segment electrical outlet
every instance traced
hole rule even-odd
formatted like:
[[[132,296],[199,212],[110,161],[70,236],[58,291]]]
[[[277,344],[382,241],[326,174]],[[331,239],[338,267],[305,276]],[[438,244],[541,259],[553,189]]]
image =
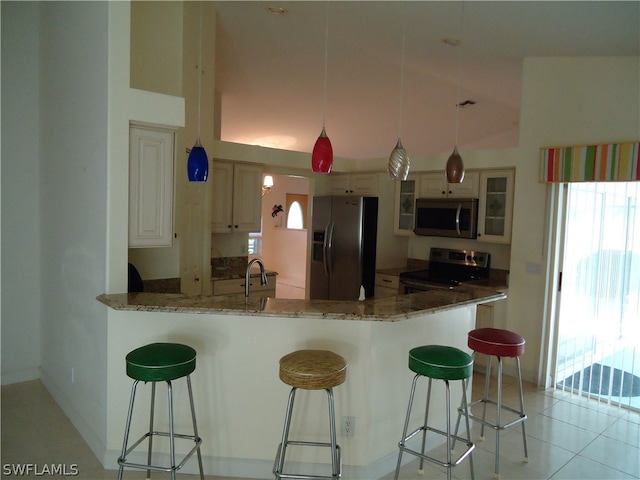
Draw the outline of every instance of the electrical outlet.
[[[342,416],[342,436],[347,437],[353,437],[355,433],[355,417],[351,416]]]

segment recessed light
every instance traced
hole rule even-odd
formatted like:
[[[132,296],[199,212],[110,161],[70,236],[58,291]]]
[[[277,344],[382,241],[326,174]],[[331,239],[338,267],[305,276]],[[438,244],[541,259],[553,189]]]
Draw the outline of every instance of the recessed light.
[[[447,44],[445,45],[456,47],[460,45],[462,43],[461,40],[453,38],[444,38],[446,39],[442,39],[442,43]]]
[[[269,12],[275,15],[286,15],[288,12],[288,10],[282,7],[278,7],[271,6],[267,7],[267,9]]]

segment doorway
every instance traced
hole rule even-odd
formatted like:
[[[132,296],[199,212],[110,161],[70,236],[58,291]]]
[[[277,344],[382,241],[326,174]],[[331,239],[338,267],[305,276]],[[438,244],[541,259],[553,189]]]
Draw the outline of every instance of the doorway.
[[[262,196],[262,228],[259,235],[260,255],[269,269],[278,272],[276,283],[276,298],[304,299],[306,290],[308,237],[307,235],[308,199],[310,188],[310,178],[299,176],[264,173],[273,177],[273,185],[269,193]]]
[[[557,305],[553,369],[553,381],[555,388],[601,401],[640,410],[640,182],[604,182],[599,183],[571,183],[565,190],[564,215],[559,215],[564,221],[559,258],[560,282]]]

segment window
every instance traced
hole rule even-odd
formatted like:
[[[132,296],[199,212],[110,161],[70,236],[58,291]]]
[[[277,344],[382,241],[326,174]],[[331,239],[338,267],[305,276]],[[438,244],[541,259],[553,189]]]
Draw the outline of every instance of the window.
[[[300,194],[292,194],[286,193],[286,207],[287,229],[306,229],[307,225],[307,215],[308,195]]]
[[[247,255],[260,255],[260,244],[262,239],[260,233],[249,233],[249,239],[247,242]]]

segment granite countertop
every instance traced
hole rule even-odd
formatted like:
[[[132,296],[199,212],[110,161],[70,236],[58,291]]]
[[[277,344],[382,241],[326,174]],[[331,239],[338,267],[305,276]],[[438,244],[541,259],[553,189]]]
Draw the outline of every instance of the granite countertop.
[[[506,298],[506,293],[483,287],[465,285],[449,290],[437,290],[362,301],[304,300],[251,296],[247,299],[236,296],[217,296],[213,297],[189,296],[182,294],[127,293],[117,294],[105,294],[98,296],[97,300],[111,308],[118,310],[156,312],[261,316],[346,320],[356,320],[393,322],[421,315],[482,303],[486,303]]]

